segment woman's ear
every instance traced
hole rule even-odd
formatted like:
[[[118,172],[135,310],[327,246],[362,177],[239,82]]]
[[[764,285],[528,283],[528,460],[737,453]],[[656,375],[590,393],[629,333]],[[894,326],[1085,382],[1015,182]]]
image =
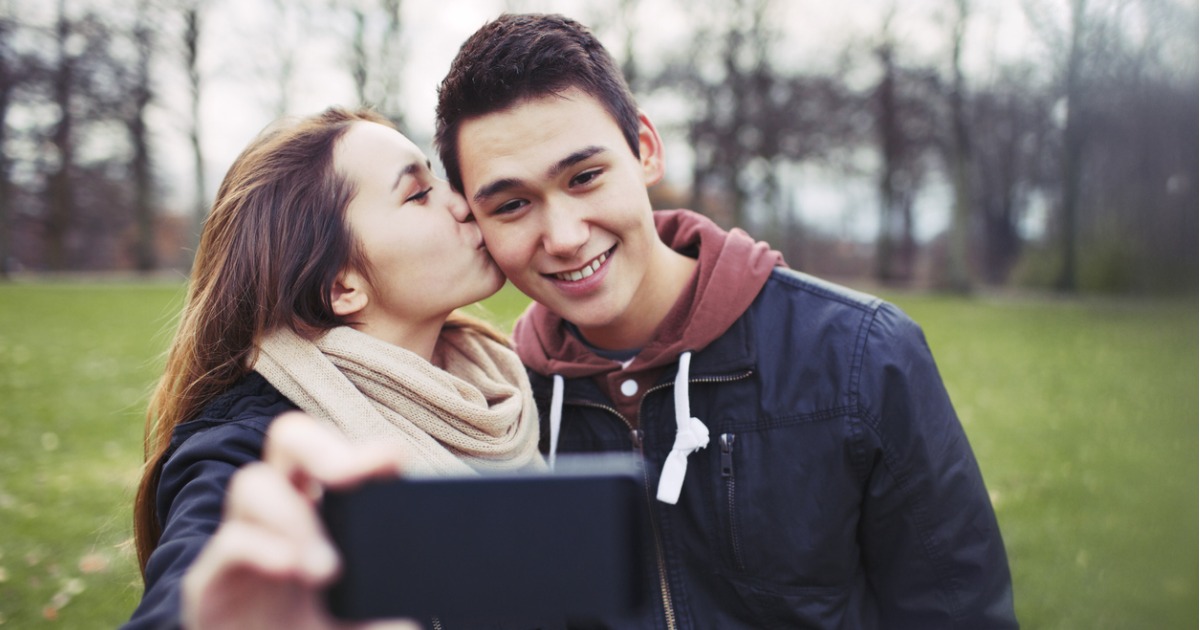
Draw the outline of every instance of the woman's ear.
[[[643,168],[646,186],[651,186],[659,182],[665,174],[664,148],[659,134],[646,114],[639,110],[639,130],[638,134],[639,144],[639,158]]]
[[[365,278],[357,272],[352,270],[345,270],[338,275],[334,282],[330,296],[331,304],[334,314],[340,317],[346,317],[361,312],[367,305],[370,297],[367,295]]]

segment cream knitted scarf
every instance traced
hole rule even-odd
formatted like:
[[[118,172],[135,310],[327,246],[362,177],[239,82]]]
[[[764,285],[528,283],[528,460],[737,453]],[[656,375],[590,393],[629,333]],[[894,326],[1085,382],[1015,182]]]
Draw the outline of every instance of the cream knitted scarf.
[[[338,428],[353,442],[376,442],[396,447],[407,471],[418,474],[468,474],[487,470],[542,469],[545,465],[537,450],[538,420],[527,376],[517,356],[508,348],[473,330],[458,328],[445,328],[434,351],[434,364],[409,351],[346,326],[331,329],[311,343],[284,327],[263,337],[254,369],[303,411]]]

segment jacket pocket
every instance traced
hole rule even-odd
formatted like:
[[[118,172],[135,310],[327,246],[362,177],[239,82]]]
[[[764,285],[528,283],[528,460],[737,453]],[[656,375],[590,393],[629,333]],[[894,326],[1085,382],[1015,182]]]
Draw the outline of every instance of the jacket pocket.
[[[730,582],[742,601],[748,604],[752,611],[755,627],[764,630],[789,630],[799,628],[852,628],[856,630],[867,630],[878,627],[878,620],[874,619],[869,607],[855,601],[855,591],[849,586],[814,588],[775,589],[733,577]]]
[[[852,579],[858,568],[857,532],[862,485],[851,467],[843,433],[845,424],[834,419],[827,421],[747,428],[723,427],[712,439],[707,493],[709,536],[713,556],[729,575],[742,575],[746,580],[784,593],[799,588],[842,586]]]

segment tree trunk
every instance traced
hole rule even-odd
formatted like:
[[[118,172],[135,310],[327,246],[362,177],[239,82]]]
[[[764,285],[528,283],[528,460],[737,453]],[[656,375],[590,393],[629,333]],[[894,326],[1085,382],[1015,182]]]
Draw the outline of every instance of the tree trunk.
[[[194,257],[208,210],[206,174],[201,139],[201,124],[200,109],[202,89],[202,81],[199,69],[200,34],[202,29],[201,4],[197,3],[186,8],[184,13],[185,27],[184,42],[186,55],[185,59],[190,89],[190,119],[189,138],[194,168],[195,191],[193,211],[193,231],[189,237],[190,251]],[[191,267],[190,257],[187,266]]]
[[[890,43],[884,43],[877,52],[883,68],[883,74],[876,92],[877,117],[882,161],[879,183],[879,196],[880,222],[875,254],[875,276],[879,282],[889,284],[896,280],[897,275],[895,266],[896,242],[895,234],[898,200],[896,181],[900,165],[903,139],[899,128],[895,90],[895,70]]]
[[[65,13],[65,1],[60,0],[58,8],[59,13],[56,27],[57,49],[57,67],[54,73],[53,88],[53,100],[59,112],[59,119],[54,129],[51,140],[58,153],[59,161],[56,169],[48,179],[48,210],[44,229],[45,247],[45,266],[51,270],[63,270],[67,268],[66,237],[74,210],[74,196],[71,173],[73,161],[73,116],[71,106],[74,62],[67,50],[67,41],[71,34],[71,27]]]
[[[151,167],[148,132],[146,122],[146,110],[152,98],[149,71],[153,43],[151,33],[147,25],[146,4],[144,0],[137,5],[139,13],[134,33],[134,39],[137,50],[137,60],[133,76],[133,107],[129,122],[129,129],[133,151],[131,167],[134,189],[135,214],[136,226],[135,262],[137,270],[144,273],[156,270],[158,263],[155,248],[155,212],[153,202]]]
[[[8,278],[12,259],[11,238],[12,194],[13,190],[7,148],[8,128],[7,117],[15,79],[13,70],[8,64],[7,55],[0,54],[0,280]],[[0,27],[0,39],[7,40],[11,26],[6,19]],[[0,48],[7,46],[0,44]]]
[[[951,154],[950,165],[954,194],[952,220],[948,237],[944,288],[952,292],[965,293],[971,290],[970,270],[968,257],[970,233],[969,227],[972,201],[970,171],[971,153],[965,107],[965,88],[961,62],[961,55],[968,12],[968,0],[957,0],[958,14],[954,30],[952,61],[953,83],[950,95],[952,122]]]
[[[1062,168],[1063,169],[1059,226],[1062,252],[1062,265],[1055,287],[1062,292],[1074,292],[1078,289],[1077,251],[1078,207],[1083,167],[1083,151],[1084,137],[1082,132],[1079,108],[1083,102],[1080,83],[1081,41],[1085,0],[1072,0],[1072,29],[1066,71],[1066,117],[1064,133]]]

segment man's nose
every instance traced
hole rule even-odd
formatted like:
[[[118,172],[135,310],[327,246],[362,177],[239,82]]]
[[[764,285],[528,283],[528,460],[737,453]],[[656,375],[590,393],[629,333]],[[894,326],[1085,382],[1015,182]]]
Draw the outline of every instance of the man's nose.
[[[543,246],[547,253],[556,257],[569,258],[575,255],[578,251],[588,240],[590,231],[582,213],[570,204],[560,204],[548,209],[546,213],[543,237]]]

